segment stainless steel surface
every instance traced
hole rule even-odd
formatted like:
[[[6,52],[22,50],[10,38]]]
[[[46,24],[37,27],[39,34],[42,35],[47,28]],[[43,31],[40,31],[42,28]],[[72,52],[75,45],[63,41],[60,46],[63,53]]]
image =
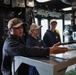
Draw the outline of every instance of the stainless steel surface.
[[[61,59],[57,58],[53,58],[49,57],[45,58],[36,58],[38,57],[32,58],[28,57],[16,56],[15,58],[14,56],[14,61],[11,63],[16,63],[11,66],[15,68],[11,68],[15,70],[12,70],[12,73],[16,72],[20,64],[23,63],[34,66],[36,67],[40,75],[64,75],[65,72],[68,66],[75,64],[76,63],[75,59],[76,61],[76,58],[74,57],[70,59],[70,58],[66,60]]]

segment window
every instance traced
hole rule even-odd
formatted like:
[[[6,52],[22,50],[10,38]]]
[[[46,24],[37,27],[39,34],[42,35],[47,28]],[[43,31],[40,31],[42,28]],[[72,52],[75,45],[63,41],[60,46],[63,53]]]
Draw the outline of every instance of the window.
[[[65,20],[64,22],[64,26],[69,26],[64,28],[64,33],[69,33],[68,29],[69,31],[69,27],[71,24],[71,20]],[[70,37],[67,35],[66,37],[64,34],[64,42],[69,42]]]
[[[57,21],[57,25],[56,29],[59,30],[61,39],[61,42],[63,42],[63,33],[62,35],[63,31],[63,28],[62,19],[58,19]]]
[[[35,18],[35,23],[38,24],[38,20],[39,19]]]
[[[63,24],[67,25],[71,25],[71,20],[65,20],[65,23]]]
[[[42,19],[41,22],[41,27],[42,25],[41,32],[41,38],[42,40],[45,33],[48,28],[48,20],[46,19]]]

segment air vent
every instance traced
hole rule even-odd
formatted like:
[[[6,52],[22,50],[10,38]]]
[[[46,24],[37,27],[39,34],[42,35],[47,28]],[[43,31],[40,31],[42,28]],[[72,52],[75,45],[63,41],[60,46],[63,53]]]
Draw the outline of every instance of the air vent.
[[[10,0],[4,0],[4,4],[10,4]]]
[[[25,7],[25,0],[12,0],[12,7]]]

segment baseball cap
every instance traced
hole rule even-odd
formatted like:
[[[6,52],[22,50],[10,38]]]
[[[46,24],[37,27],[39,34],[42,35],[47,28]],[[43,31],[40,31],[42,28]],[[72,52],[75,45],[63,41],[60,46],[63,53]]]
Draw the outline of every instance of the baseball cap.
[[[32,25],[30,27],[30,31],[32,31],[32,30],[41,28],[42,26],[37,25],[39,24],[32,23]]]
[[[56,23],[58,22],[54,19],[52,19],[51,21],[50,19],[50,24],[55,23]]]
[[[23,23],[22,21],[17,18],[14,18],[9,21],[7,26],[9,27],[7,28],[16,28],[20,27]]]

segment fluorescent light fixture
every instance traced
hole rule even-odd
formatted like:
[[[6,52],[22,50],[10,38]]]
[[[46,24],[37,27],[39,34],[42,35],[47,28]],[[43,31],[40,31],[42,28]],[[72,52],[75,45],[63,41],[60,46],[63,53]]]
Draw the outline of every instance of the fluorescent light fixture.
[[[52,0],[35,0],[38,2],[45,2],[50,1]]]
[[[64,8],[61,10],[68,11],[72,10],[72,7],[66,7],[68,8]]]

